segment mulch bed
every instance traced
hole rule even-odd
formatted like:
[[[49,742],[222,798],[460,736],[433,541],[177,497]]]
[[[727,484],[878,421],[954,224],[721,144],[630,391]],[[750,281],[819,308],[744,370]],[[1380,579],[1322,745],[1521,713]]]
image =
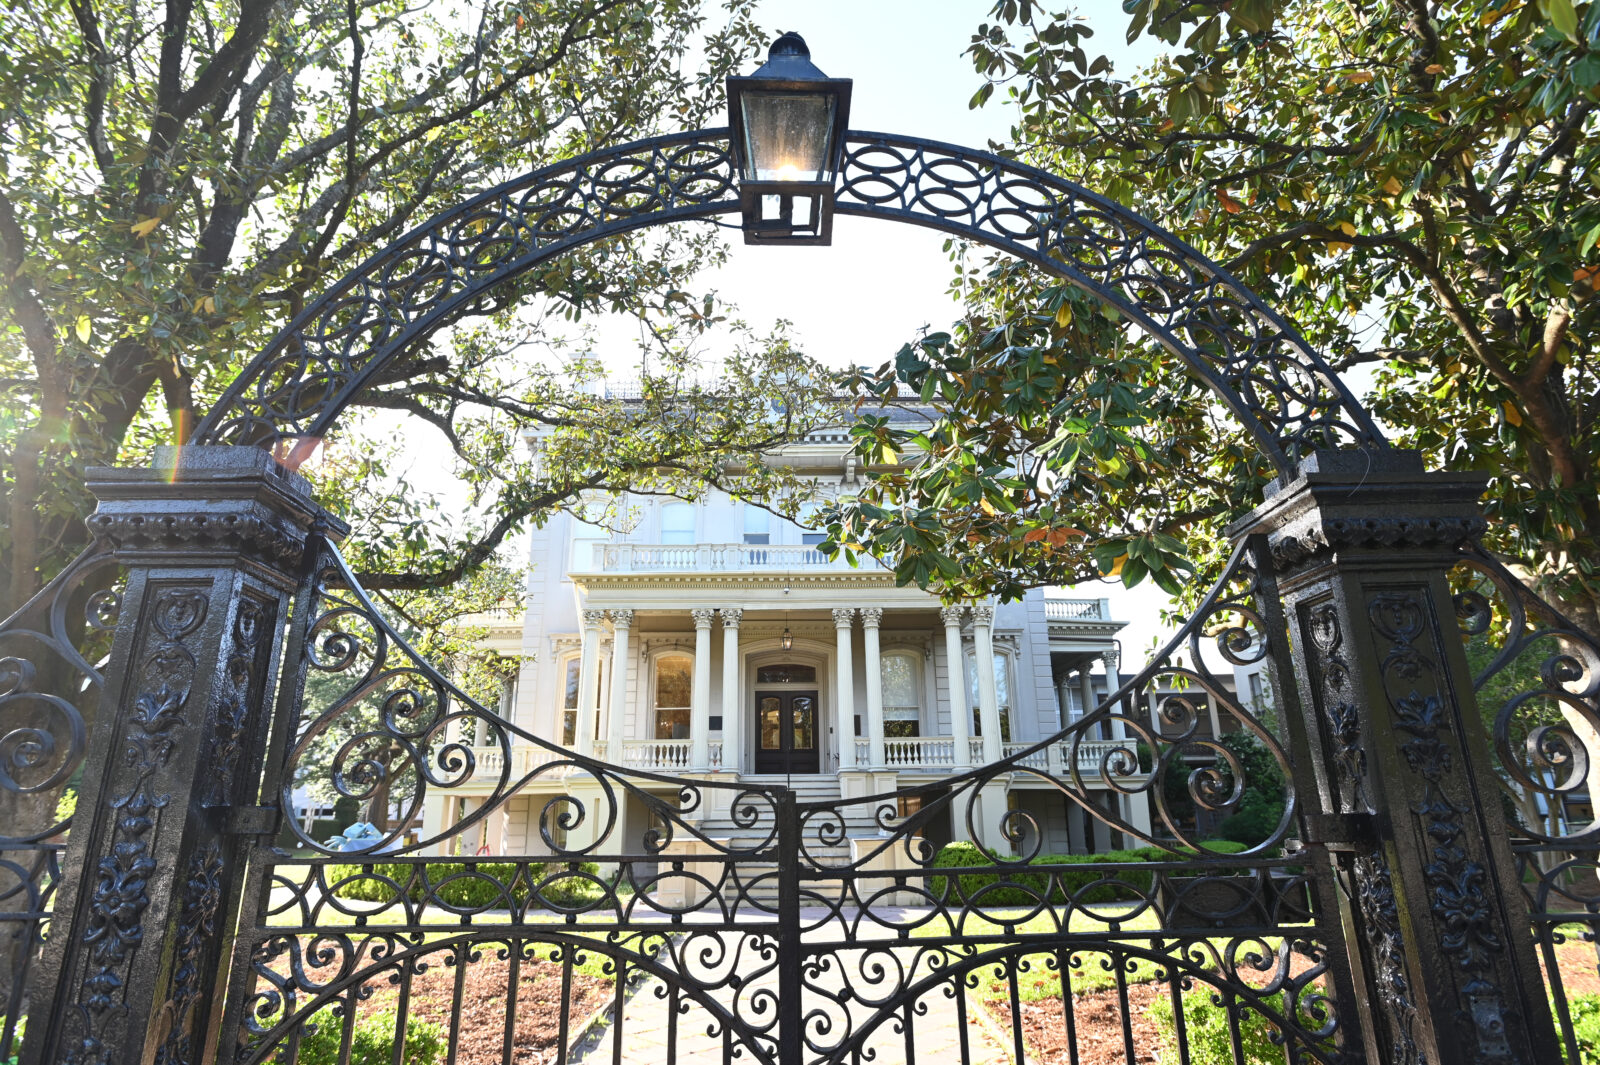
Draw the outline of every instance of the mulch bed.
[[[502,1062],[510,962],[486,947],[478,960],[467,965],[463,980],[456,1065],[498,1065]],[[556,1060],[562,1012],[562,966],[548,961],[522,961],[519,975],[512,1053],[508,1061],[514,1065],[548,1065]],[[444,963],[444,954],[435,955],[425,971],[412,976],[408,1009],[410,1017],[438,1025],[448,1037],[458,968]],[[609,1003],[614,993],[614,981],[591,975],[573,973],[568,1011],[568,1044],[576,1043],[582,1034],[581,1026],[596,1010]],[[368,983],[372,996],[361,1003],[359,1019],[398,1009],[399,987],[382,974]]]
[[[1079,1065],[1129,1065],[1123,1031],[1124,1008],[1115,988],[1074,996],[1074,1015]],[[1021,1002],[1021,1024],[1029,1060],[1037,1065],[1065,1065],[1072,1061],[1060,998]],[[1149,1006],[1157,994],[1166,993],[1164,984],[1149,983],[1130,985],[1127,998],[1134,1054],[1131,1065],[1154,1065],[1162,1045],[1149,1015]],[[1002,1000],[985,1003],[1008,1047],[1011,1043],[1012,1016],[1009,1002]]]

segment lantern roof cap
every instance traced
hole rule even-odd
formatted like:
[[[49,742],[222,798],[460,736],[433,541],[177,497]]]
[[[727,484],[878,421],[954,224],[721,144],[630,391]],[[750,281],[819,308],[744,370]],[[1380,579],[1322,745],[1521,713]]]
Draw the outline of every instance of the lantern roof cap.
[[[810,61],[810,52],[803,38],[797,32],[784,32],[770,45],[768,60],[749,77],[760,79],[802,80],[827,80],[827,76]]]

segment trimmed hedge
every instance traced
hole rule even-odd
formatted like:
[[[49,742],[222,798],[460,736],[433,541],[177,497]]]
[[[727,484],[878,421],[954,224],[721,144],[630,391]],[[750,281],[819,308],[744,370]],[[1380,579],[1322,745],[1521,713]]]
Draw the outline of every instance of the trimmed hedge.
[[[380,863],[328,866],[327,881],[336,896],[360,901],[387,902],[395,898],[395,889],[386,881],[374,877],[386,877],[398,883],[412,902],[424,901],[422,869],[426,869],[428,882],[433,888],[433,901],[463,909],[509,908],[505,886],[518,874],[517,863],[429,863],[425,866],[414,864]],[[553,860],[545,863],[531,862],[526,864],[527,876],[537,882],[559,877],[541,890],[542,899],[563,906],[578,906],[599,897],[601,891],[592,881],[561,876],[572,871],[569,861]],[[518,906],[526,901],[530,892],[525,879],[518,879],[509,893]],[[579,863],[576,872],[597,876],[600,868],[594,862]]]
[[[1214,1003],[1210,987],[1182,996],[1189,1065],[1273,1065],[1284,1061],[1285,1049],[1272,1041],[1271,1035],[1275,1029],[1265,1016],[1246,1006],[1238,1007],[1241,1057],[1234,1057],[1227,1008]],[[1164,1046],[1163,1061],[1179,1053],[1171,995],[1157,994],[1150,1003],[1148,1015]],[[1283,1010],[1282,992],[1263,999],[1269,1007],[1281,1014]]]
[[[396,1030],[396,1013],[383,1012],[359,1019],[353,1030],[349,1065],[388,1065],[392,1061]],[[298,1065],[337,1065],[342,1042],[343,1019],[330,1008],[321,1010],[309,1019],[300,1040],[297,1058]],[[447,1044],[443,1026],[407,1016],[402,1059],[407,1065],[435,1065],[444,1058]]]
[[[1151,871],[1131,869],[1113,874],[1106,869],[1058,870],[1034,873],[1025,871],[1028,867],[1126,863],[1173,862],[1174,854],[1160,847],[1149,847],[1092,854],[1048,855],[1035,858],[1026,866],[1010,867],[994,873],[973,872],[960,875],[947,901],[959,901],[986,906],[1032,906],[1040,903],[1048,891],[1050,904],[1063,904],[1074,898],[1087,904],[1134,900],[1136,894],[1147,895],[1152,887]],[[994,863],[974,843],[958,842],[946,845],[935,856],[931,868],[994,868]],[[1241,843],[1208,840],[1205,847],[1217,853],[1229,854],[1248,849]],[[930,894],[944,900],[949,877],[931,876],[928,881]]]

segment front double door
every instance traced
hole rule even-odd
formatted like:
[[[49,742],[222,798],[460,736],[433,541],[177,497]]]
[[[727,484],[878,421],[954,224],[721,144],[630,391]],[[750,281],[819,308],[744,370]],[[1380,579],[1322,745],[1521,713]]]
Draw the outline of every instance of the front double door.
[[[813,774],[819,771],[817,705],[817,691],[757,691],[756,696],[756,746],[755,773],[794,774]]]

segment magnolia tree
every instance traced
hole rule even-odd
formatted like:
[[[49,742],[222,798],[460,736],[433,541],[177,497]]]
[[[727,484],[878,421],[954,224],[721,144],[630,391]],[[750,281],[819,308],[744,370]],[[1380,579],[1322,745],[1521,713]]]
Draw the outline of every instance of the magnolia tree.
[[[1090,25],[1074,12],[1050,14],[1028,0],[1002,0],[968,50],[982,79],[973,104],[1004,98],[1019,110],[1008,153],[1106,193],[1178,234],[1281,310],[1358,387],[1399,445],[1422,450],[1434,466],[1489,474],[1490,547],[1520,564],[1591,633],[1600,634],[1600,371],[1593,346],[1600,223],[1594,117],[1600,91],[1600,4],[1568,1],[1351,4],[1340,0],[1128,0],[1127,38],[1157,37],[1162,57],[1129,77],[1095,54]],[[1194,567],[1214,570],[1222,525],[1248,507],[1268,470],[1170,356],[1039,271],[997,259],[964,268],[969,313],[953,330],[911,343],[894,362],[850,382],[868,404],[908,387],[937,406],[936,423],[914,434],[865,418],[856,430],[864,455],[926,451],[922,464],[878,478],[859,502],[836,513],[838,543],[890,552],[904,577],[962,595],[1118,574],[1131,586],[1148,577],[1177,591]]]

